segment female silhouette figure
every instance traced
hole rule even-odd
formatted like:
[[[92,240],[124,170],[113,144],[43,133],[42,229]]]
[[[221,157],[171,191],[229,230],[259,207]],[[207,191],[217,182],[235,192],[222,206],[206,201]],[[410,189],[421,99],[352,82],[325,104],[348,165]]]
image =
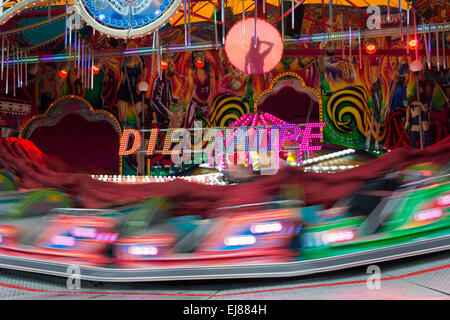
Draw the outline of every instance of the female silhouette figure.
[[[264,73],[264,61],[265,59],[272,49],[274,43],[267,41],[260,41],[259,38],[256,38],[256,45],[255,42],[255,37],[253,36],[250,43],[250,48],[246,55],[245,60],[245,72],[248,74],[260,74]],[[268,46],[264,51],[260,52],[262,43]],[[263,63],[257,63],[261,61]]]

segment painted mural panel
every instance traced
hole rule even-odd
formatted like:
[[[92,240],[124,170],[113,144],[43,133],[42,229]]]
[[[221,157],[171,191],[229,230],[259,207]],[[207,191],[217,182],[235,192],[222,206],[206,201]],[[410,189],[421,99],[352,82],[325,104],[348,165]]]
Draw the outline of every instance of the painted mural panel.
[[[358,54],[359,42],[346,40],[327,43],[286,44],[285,49],[302,49],[315,50],[320,53],[316,56],[285,56],[273,70],[263,75],[247,75],[232,66],[223,49],[203,51],[164,53],[159,61],[156,56],[142,56],[101,58],[96,61],[98,72],[94,77],[94,86],[92,90],[81,86],[77,72],[69,66],[68,76],[64,79],[54,76],[36,82],[35,94],[42,114],[52,100],[68,93],[86,98],[95,109],[107,109],[117,117],[124,128],[149,127],[167,128],[192,127],[195,120],[201,120],[204,126],[227,126],[244,114],[258,109],[265,110],[288,122],[302,122],[322,119],[328,124],[324,129],[324,141],[361,149],[396,148],[410,144],[412,123],[406,124],[407,107],[415,96],[416,76],[409,71],[412,56],[380,55],[364,55],[361,59]],[[445,79],[431,80],[437,77],[432,68],[419,76],[420,98],[430,106],[429,111],[431,139],[433,143],[448,136],[448,99],[450,93]],[[333,30],[348,30],[350,24],[362,26],[365,22],[363,11],[347,6],[334,6]],[[97,33],[90,40],[96,50],[128,48],[152,47],[152,37],[130,40],[126,43]],[[326,24],[315,22],[328,21],[327,12],[318,5],[305,7],[302,29],[303,34],[327,32]],[[260,101],[260,97],[272,90],[276,80],[288,74],[304,84],[301,90],[292,85],[286,84],[285,91],[277,91]],[[385,50],[406,49],[405,37],[372,39],[376,46]],[[184,43],[183,26],[161,30],[162,42],[166,44]],[[206,35],[213,35],[213,25],[201,25],[192,24],[192,40],[200,40]],[[386,18],[386,8],[382,8],[382,28],[398,24],[401,15],[391,13],[390,23]],[[62,66],[44,64],[36,74],[41,75],[53,72]],[[170,158],[155,154],[151,159],[152,163],[170,164]],[[148,89],[142,95],[138,88],[142,80],[148,84]],[[344,58],[340,55],[344,44]],[[363,47],[367,39],[361,39]],[[234,23],[240,19],[236,15]],[[432,65],[437,64],[431,58]]]

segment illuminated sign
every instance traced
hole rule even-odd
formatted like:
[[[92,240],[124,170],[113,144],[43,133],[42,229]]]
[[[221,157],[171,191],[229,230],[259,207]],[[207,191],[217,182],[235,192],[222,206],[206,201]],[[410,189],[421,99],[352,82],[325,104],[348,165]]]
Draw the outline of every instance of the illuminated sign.
[[[180,128],[166,130],[163,143],[159,143],[164,146],[158,153],[172,156],[172,160],[175,164],[186,163],[191,163],[191,155],[198,152],[204,153],[209,160],[215,156],[216,165],[220,162],[220,156],[224,162],[224,155],[239,154],[238,159],[248,159],[248,155],[255,152],[259,153],[261,158],[265,156],[276,161],[278,166],[278,155],[286,141],[292,142],[297,146],[298,152],[304,152],[320,150],[322,146],[314,144],[314,139],[322,139],[321,130],[327,123],[308,123],[303,129],[300,125],[286,124],[270,126],[226,128],[207,128],[201,137],[204,148],[195,148],[191,151],[191,134],[188,129]],[[135,154],[139,150],[147,155],[156,154],[156,144],[158,136],[163,130],[155,128],[141,132],[136,129],[128,129],[124,130],[120,140],[119,155],[123,156]],[[194,157],[194,164],[202,163],[202,157]],[[196,126],[196,136],[203,131]],[[313,128],[317,128],[318,133],[313,133]],[[245,163],[238,160],[238,164]],[[143,139],[144,134],[148,135]]]

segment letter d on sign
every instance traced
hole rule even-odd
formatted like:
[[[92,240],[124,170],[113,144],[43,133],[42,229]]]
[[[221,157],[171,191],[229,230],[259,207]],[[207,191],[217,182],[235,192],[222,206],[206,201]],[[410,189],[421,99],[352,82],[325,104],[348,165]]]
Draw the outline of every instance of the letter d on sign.
[[[381,287],[381,283],[380,279],[381,277],[381,273],[380,268],[376,265],[370,265],[367,269],[366,273],[371,274],[367,280],[367,285],[368,289],[372,290],[375,289],[380,289]]]
[[[141,144],[142,137],[139,131],[135,129],[125,129],[122,135],[120,140],[119,155],[129,155],[135,153],[139,148]],[[134,137],[134,139],[132,147],[128,150],[126,150],[128,146],[129,139],[132,134]]]
[[[69,265],[67,269],[67,274],[69,274],[69,278],[67,280],[67,288],[71,290],[78,289],[82,288],[81,287],[81,274],[80,267],[75,265]]]

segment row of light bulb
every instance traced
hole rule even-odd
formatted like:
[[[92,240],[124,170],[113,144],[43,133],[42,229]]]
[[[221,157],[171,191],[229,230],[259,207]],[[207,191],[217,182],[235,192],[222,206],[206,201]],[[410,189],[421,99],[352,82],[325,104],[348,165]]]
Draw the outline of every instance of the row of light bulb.
[[[166,182],[173,181],[177,179],[185,180],[185,181],[204,184],[211,185],[223,185],[227,184],[223,179],[223,175],[220,173],[212,173],[208,174],[199,175],[191,176],[134,176],[112,175],[91,175],[91,178],[96,180],[108,182],[125,183],[139,183],[162,182]]]
[[[327,172],[331,173],[332,172],[345,170],[355,168],[359,166],[360,165],[342,165],[338,166],[315,166],[304,168],[304,172],[313,172],[318,173],[323,172]]]
[[[356,151],[355,150],[350,148],[345,150],[344,150],[317,157],[310,159],[304,160],[302,164],[305,165],[311,164],[327,160],[334,158],[342,157],[343,156],[354,153]]]

